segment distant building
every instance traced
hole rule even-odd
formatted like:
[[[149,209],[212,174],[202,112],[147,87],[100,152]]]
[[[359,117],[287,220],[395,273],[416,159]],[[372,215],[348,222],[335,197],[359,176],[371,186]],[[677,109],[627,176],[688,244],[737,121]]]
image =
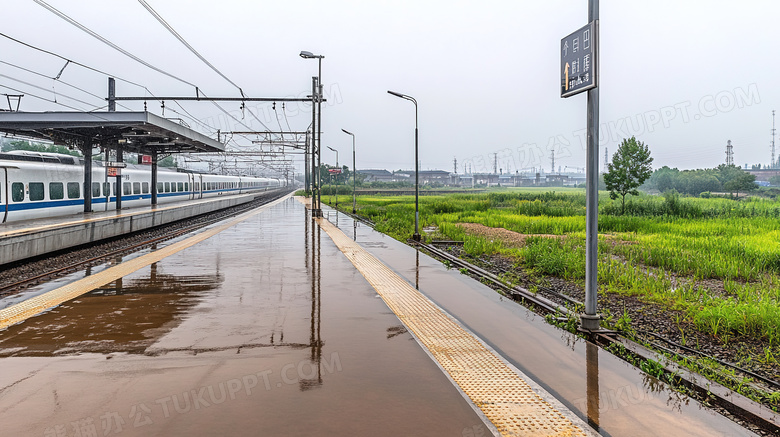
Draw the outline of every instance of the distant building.
[[[393,182],[397,180],[393,174],[387,170],[381,169],[369,169],[367,170],[358,170],[357,173],[365,177],[364,182]]]
[[[457,181],[457,179],[452,177],[450,172],[439,170],[425,170],[419,172],[419,181],[421,185],[438,183],[445,185],[451,185]],[[403,180],[409,180],[413,182],[415,178],[415,171],[399,171],[394,173],[396,176],[404,175],[407,179]]]

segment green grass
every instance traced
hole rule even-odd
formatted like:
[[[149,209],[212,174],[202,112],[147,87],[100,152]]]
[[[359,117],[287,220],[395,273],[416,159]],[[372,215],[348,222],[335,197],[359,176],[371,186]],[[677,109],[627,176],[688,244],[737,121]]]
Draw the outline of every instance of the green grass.
[[[637,296],[641,299],[679,310],[701,330],[726,341],[743,337],[765,341],[771,346],[780,344],[780,202],[763,199],[744,200],[684,198],[675,195],[657,196],[642,195],[627,201],[626,215],[618,215],[619,206],[602,191],[599,206],[599,287],[606,292]],[[500,188],[481,194],[426,195],[419,198],[421,227],[437,226],[438,237],[464,241],[464,251],[475,256],[498,253],[514,258],[522,267],[535,273],[579,281],[584,279],[585,196],[583,189],[565,188]],[[358,213],[376,222],[376,229],[401,240],[410,238],[414,225],[414,196],[358,196]],[[465,233],[458,223],[476,223],[526,234],[549,234],[565,236],[557,239],[537,237],[527,238],[523,248],[509,248],[501,242]],[[726,293],[715,293],[697,282],[706,279],[723,281]]]

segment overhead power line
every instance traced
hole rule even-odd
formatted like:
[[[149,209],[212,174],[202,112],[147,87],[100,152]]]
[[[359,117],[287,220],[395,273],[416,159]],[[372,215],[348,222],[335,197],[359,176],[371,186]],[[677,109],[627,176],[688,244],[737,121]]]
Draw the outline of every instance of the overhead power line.
[[[144,0],[138,0],[147,10],[151,14],[173,35],[186,47],[202,61],[214,71],[231,84],[238,89],[243,98],[244,94],[242,89],[207,60],[196,50],[165,20]]]
[[[123,82],[142,88],[151,95],[152,95],[151,91],[146,86],[120,77],[89,66],[72,60],[58,54],[32,45],[19,40],[0,32],[0,36],[32,49],[58,58],[73,64],[109,77],[113,77]]]
[[[52,90],[24,81],[4,74],[0,74],[0,77],[12,80],[34,88],[44,91],[48,92]],[[90,106],[95,106],[88,102],[60,93],[59,95],[71,100]],[[55,95],[55,104],[56,102],[56,92]]]
[[[55,80],[57,82],[82,92],[98,99],[104,100],[105,96],[100,96],[77,86],[71,84],[67,82],[60,80],[56,78],[52,78],[42,73],[11,63],[0,60],[0,63],[13,67],[32,74],[49,79]],[[120,104],[118,105],[124,108],[130,110],[127,106]],[[71,98],[61,93],[60,93],[66,97]]]
[[[194,84],[157,67],[152,64],[147,62],[124,49],[83,25],[62,12],[53,7],[42,0],[33,0],[38,4],[56,15],[96,39],[102,42],[117,51],[149,68],[154,70],[171,78],[193,87],[196,88]]]

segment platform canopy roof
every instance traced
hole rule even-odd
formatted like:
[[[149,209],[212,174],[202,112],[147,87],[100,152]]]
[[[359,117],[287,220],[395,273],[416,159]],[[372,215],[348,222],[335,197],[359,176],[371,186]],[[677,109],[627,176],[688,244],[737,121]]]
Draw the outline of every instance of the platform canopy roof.
[[[226,149],[223,144],[183,125],[148,112],[0,112],[0,132],[38,139],[52,141],[56,144],[79,148],[86,146],[99,147],[114,147],[121,145],[123,150],[145,154],[154,151],[161,153],[204,152],[222,152]]]

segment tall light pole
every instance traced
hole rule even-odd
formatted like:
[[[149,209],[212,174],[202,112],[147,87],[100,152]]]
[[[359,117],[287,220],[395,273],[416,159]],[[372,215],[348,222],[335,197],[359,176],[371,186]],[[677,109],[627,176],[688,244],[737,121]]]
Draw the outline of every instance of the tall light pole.
[[[352,213],[355,214],[356,212],[356,175],[355,152],[355,135],[352,133],[342,128],[343,132],[351,136],[352,136],[353,166],[353,204]]]
[[[415,228],[413,236],[413,240],[419,242],[421,238],[419,232],[419,171],[418,146],[418,109],[417,102],[413,97],[392,91],[388,90],[388,93],[397,97],[408,100],[414,103],[415,109]]]
[[[313,215],[321,217],[322,216],[321,205],[321,178],[319,170],[321,166],[321,105],[323,93],[323,87],[321,79],[321,62],[325,55],[316,55],[308,51],[301,51],[300,56],[305,59],[318,59],[318,75],[317,77],[318,87],[316,95],[317,103],[317,126],[316,130],[313,130],[313,137],[316,132],[317,156],[316,174],[317,176],[317,195],[316,208],[313,209]]]
[[[336,153],[336,169],[340,169],[339,166],[338,154],[338,150],[335,149],[329,146],[327,148]],[[334,189],[336,189],[336,201],[335,203],[337,209],[338,207],[338,200],[337,183],[338,177],[337,175],[341,173],[335,173],[336,175],[336,183]]]

